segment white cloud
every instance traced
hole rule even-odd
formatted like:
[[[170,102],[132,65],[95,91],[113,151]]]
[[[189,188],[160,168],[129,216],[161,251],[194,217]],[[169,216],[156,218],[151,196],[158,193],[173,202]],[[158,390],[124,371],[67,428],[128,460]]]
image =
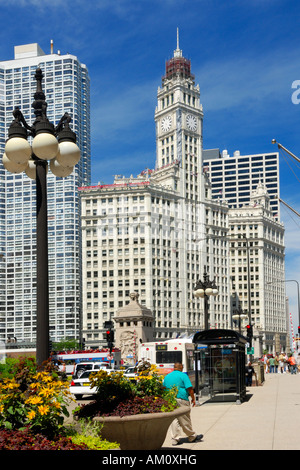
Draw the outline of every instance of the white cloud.
[[[243,57],[239,57],[223,59],[218,57],[216,61],[213,61],[204,63],[201,69],[198,68],[195,73],[199,78],[203,95],[202,100],[205,105],[205,109],[209,111],[218,111],[233,108],[239,106],[246,108],[257,106],[263,107],[267,100],[271,99],[277,102],[287,95],[292,95],[291,85],[293,81],[300,78],[300,74],[298,64],[299,50],[294,49],[290,50],[279,50],[266,54]]]

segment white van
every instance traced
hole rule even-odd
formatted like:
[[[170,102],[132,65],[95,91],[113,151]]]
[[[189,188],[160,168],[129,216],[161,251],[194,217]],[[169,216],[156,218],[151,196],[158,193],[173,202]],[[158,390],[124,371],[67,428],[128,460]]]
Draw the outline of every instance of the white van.
[[[88,371],[95,371],[103,369],[108,371],[109,372],[113,370],[109,368],[109,364],[106,362],[95,362],[89,361],[91,362],[81,362],[77,364],[75,364],[73,374],[73,378],[79,378],[82,374],[83,372]]]

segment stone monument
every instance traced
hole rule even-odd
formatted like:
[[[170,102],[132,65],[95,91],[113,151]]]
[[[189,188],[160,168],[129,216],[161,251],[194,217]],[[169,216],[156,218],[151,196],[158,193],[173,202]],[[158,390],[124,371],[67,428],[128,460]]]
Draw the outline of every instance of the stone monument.
[[[115,346],[121,350],[121,359],[126,363],[135,364],[138,360],[138,354],[139,344],[141,343],[153,341],[154,322],[154,318],[151,310],[141,305],[138,300],[139,294],[135,292],[130,294],[130,301],[126,306],[119,308],[115,316],[114,320],[116,324],[115,329],[116,336],[115,341]]]

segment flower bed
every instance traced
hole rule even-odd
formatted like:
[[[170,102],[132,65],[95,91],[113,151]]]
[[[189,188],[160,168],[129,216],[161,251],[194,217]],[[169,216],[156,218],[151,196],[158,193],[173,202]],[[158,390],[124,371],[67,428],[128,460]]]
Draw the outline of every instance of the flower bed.
[[[111,443],[100,437],[100,430],[98,426],[90,427],[84,424],[79,432],[69,426],[64,426],[64,417],[69,416],[67,405],[73,400],[69,390],[69,383],[63,380],[58,371],[51,363],[44,364],[43,369],[38,371],[34,359],[22,359],[10,369],[6,368],[5,373],[0,375],[0,450],[86,450],[93,449],[100,450],[120,447],[118,443]]]

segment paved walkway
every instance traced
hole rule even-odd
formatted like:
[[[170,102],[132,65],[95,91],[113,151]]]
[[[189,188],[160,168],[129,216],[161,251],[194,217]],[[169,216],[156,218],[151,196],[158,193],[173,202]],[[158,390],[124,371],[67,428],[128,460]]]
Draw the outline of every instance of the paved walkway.
[[[195,451],[206,450],[300,450],[300,374],[292,375],[288,373],[282,374],[266,374],[263,386],[247,387],[247,400],[238,406],[235,401],[229,402],[205,402],[192,408],[192,418],[193,426],[196,432],[204,435],[203,441],[191,444],[183,437],[181,444],[175,447],[171,445],[170,428],[162,449],[170,448],[179,450],[187,449]]]

